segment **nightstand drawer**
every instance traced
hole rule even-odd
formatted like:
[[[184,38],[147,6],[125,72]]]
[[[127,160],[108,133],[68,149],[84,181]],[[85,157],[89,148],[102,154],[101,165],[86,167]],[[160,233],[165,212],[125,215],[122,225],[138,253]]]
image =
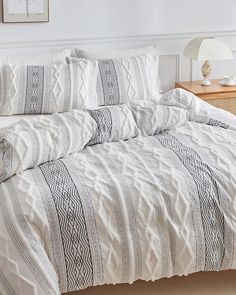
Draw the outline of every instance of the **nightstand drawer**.
[[[209,99],[204,99],[205,101],[214,106],[218,108],[220,108],[228,111],[236,115],[236,97],[234,98],[219,98],[213,99],[207,100]]]
[[[236,91],[234,92],[223,92],[219,93],[203,94],[194,94],[197,96],[203,99],[204,100],[211,101],[209,100],[224,99],[232,99],[236,98]]]

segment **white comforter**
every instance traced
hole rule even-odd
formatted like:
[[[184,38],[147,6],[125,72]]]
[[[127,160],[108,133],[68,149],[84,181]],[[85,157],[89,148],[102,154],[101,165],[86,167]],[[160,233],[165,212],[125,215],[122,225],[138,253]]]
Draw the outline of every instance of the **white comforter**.
[[[95,285],[132,282],[138,279],[147,280],[155,280],[176,275],[186,275],[194,272],[229,269],[236,269],[236,117],[226,112],[213,108],[185,91],[176,90],[163,96],[161,104],[186,109],[189,118],[183,125],[163,131],[153,136],[139,136],[130,140],[99,144],[87,147],[81,151],[60,159],[46,163],[17,175],[11,177],[0,185],[0,293],[23,295],[56,294],[80,289]]]

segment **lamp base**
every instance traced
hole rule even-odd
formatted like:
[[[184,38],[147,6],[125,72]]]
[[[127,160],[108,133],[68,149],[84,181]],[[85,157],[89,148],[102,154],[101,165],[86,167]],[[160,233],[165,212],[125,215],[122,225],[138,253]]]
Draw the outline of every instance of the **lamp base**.
[[[203,86],[210,86],[211,84],[210,80],[207,78],[210,76],[212,69],[210,64],[209,61],[205,61],[203,65],[202,66],[201,71],[202,69],[202,74],[204,78],[204,79],[201,84]]]
[[[208,79],[204,79],[201,83],[202,86],[210,86],[212,84],[210,80]]]

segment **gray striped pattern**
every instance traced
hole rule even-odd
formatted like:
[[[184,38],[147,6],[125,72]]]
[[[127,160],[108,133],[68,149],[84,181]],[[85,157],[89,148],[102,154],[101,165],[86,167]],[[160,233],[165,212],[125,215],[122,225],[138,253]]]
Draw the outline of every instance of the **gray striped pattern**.
[[[98,109],[87,111],[94,120],[97,126],[96,130],[87,145],[92,145],[101,143],[106,142],[112,142],[116,141],[129,139],[138,135],[139,134],[139,130],[133,116],[132,112],[128,106],[124,105],[118,106],[112,106],[102,107]]]
[[[101,84],[103,92],[104,105],[115,105],[120,103],[120,96],[118,80],[117,74],[115,66],[114,61],[110,59],[111,60],[100,60],[98,63],[101,82]]]
[[[195,267],[195,271],[198,272],[204,270],[205,260],[205,245],[204,234],[201,216],[199,213],[200,211],[200,204],[198,196],[198,192],[193,178],[192,178],[191,174],[187,173],[185,169],[180,169],[182,163],[179,157],[176,157],[176,154],[170,149],[166,149],[162,144],[156,137],[153,136],[148,138],[151,142],[151,146],[155,146],[159,149],[164,150],[167,159],[171,160],[171,165],[178,171],[179,177],[184,179],[187,187],[192,214],[192,218],[194,230],[194,234],[196,237]],[[173,273],[176,273],[177,269],[178,261],[178,253],[176,253],[175,245],[176,235],[175,231],[171,223],[169,228],[170,232],[170,237],[173,242],[171,250]],[[170,200],[170,215],[175,217],[175,204],[170,198],[169,192],[170,188],[169,182],[166,186],[167,186],[166,193]],[[160,171],[158,177],[161,178],[162,174]],[[169,199],[165,198],[165,202]]]
[[[4,220],[5,226],[8,232],[10,237],[16,248],[19,255],[27,266],[30,272],[39,286],[42,293],[48,294],[52,288],[56,290],[58,289],[54,280],[55,279],[53,271],[46,254],[41,244],[39,244],[33,232],[21,210],[19,200],[17,197],[17,193],[13,184],[9,181],[8,191],[11,198],[10,200],[5,200],[3,190],[0,190],[0,200],[1,204],[0,208]],[[51,282],[50,278],[53,279]]]
[[[84,111],[74,110],[75,111],[66,112],[62,114],[54,114],[50,116],[32,118],[27,120],[22,120],[6,128],[0,129],[0,154],[3,154],[2,161],[0,168],[0,183],[13,175],[51,160],[55,160],[71,153],[77,152],[82,149],[83,149],[93,135],[97,125],[88,113]]]
[[[228,129],[230,126],[227,124],[218,120],[213,119],[211,118],[208,123],[208,125],[220,127],[226,129]]]
[[[42,66],[28,66],[27,68],[26,95],[24,113],[27,114],[38,114],[42,112],[42,107],[44,95],[43,93],[44,91],[44,67]]]
[[[17,293],[16,293],[14,288],[10,283],[7,278],[1,270],[0,273],[0,285],[2,285],[2,286],[7,293],[9,295],[17,295]],[[0,294],[3,295],[1,292]]]
[[[235,174],[236,157],[234,148],[236,141],[234,129],[225,123],[199,115],[198,119],[203,121],[186,122],[186,114],[174,111],[170,119],[166,108],[161,110],[145,103],[138,106],[136,118],[142,124],[142,118],[146,117],[144,126],[148,136],[141,136],[129,106],[110,106],[84,112],[86,116],[75,113],[56,117],[53,121],[36,121],[38,129],[28,122],[23,123],[24,135],[19,136],[19,126],[4,131],[6,136],[15,135],[8,153],[15,150],[16,158],[21,150],[26,167],[38,166],[13,176],[0,184],[0,293],[15,295],[19,293],[18,286],[32,294],[48,294],[58,295],[65,292],[78,290],[97,285],[130,282],[137,280],[153,280],[176,275],[185,275],[200,271],[216,271],[235,267],[235,199],[236,183]],[[89,128],[87,143],[91,137],[90,147],[76,146]],[[43,148],[48,146],[54,155],[51,160],[43,156],[48,154]],[[51,131],[52,138],[48,144],[44,139],[46,131]],[[77,129],[77,126],[86,126],[84,130]],[[175,126],[180,121],[187,124]],[[96,144],[104,141],[109,142],[104,144]],[[171,126],[169,131],[162,131]],[[87,120],[92,124],[86,125]],[[36,143],[38,150],[34,150]]]
[[[98,75],[96,87],[96,94],[98,106],[116,105],[131,102],[136,102],[137,100],[150,99],[159,99],[159,87],[156,78],[156,72],[158,68],[158,61],[155,55],[145,55],[141,56],[111,59],[104,59],[98,60],[99,73]]]
[[[102,109],[94,110],[90,110],[89,113],[91,116],[95,121],[97,125],[96,131],[90,140],[88,144],[89,145],[97,144],[100,143],[104,142],[108,142],[111,140],[112,130],[112,126],[113,122],[111,113],[109,109],[110,108],[100,108]]]
[[[166,132],[163,133],[154,137],[166,148],[172,150],[181,161],[191,175],[194,180],[198,193],[200,204],[201,215],[204,232],[205,242],[205,262],[204,271],[215,271],[220,270],[224,255],[225,250],[224,245],[224,216],[220,210],[218,186],[213,176],[213,173],[208,165],[204,163],[197,153],[192,149],[181,144],[174,136],[170,135]]]
[[[68,285],[68,291],[78,290],[93,285],[93,269],[91,253],[84,211],[79,193],[72,179],[66,166],[62,161],[58,160],[58,161],[49,162],[39,167],[51,192],[52,197],[54,201],[58,217],[61,232],[61,236],[63,245],[67,271]]]
[[[37,114],[61,112],[65,112],[74,109],[83,109],[87,107],[94,107],[95,103],[92,98],[95,92],[98,69],[98,65],[95,61],[85,60],[78,60],[78,62],[66,65],[52,65],[44,66],[34,65],[30,66],[10,65],[0,65],[1,86],[0,91],[0,115],[29,114]]]

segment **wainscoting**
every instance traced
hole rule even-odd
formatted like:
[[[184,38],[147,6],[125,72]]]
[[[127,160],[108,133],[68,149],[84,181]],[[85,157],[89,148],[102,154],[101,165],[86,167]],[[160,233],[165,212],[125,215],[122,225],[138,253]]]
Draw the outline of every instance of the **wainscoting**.
[[[190,80],[191,75],[190,70],[190,60],[182,56],[182,53],[186,44],[193,38],[201,36],[213,36],[221,39],[229,45],[235,56],[236,54],[236,31],[224,31],[220,32],[198,32],[178,34],[164,34],[152,35],[132,36],[118,37],[96,38],[83,38],[79,37],[69,38],[63,38],[55,40],[51,40],[12,42],[0,42],[0,55],[5,54],[22,54],[32,52],[36,52],[68,47],[79,47],[83,49],[121,49],[139,47],[152,44],[156,44],[160,57],[160,75],[163,91],[165,92],[173,88],[176,81]],[[212,78],[220,78],[226,75],[236,76],[236,59],[228,61],[216,61],[212,62],[213,69]],[[194,80],[201,79],[201,63],[193,61],[192,75]]]

